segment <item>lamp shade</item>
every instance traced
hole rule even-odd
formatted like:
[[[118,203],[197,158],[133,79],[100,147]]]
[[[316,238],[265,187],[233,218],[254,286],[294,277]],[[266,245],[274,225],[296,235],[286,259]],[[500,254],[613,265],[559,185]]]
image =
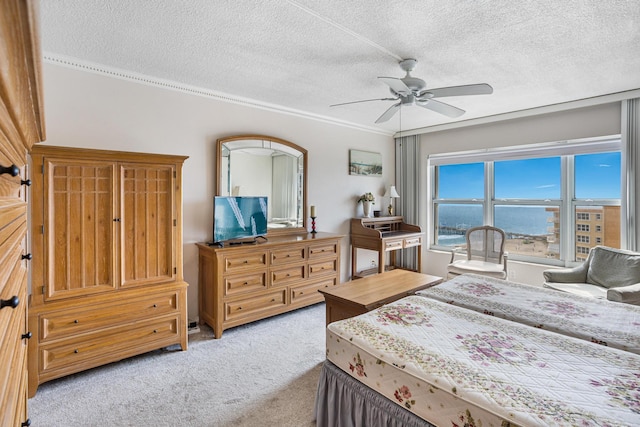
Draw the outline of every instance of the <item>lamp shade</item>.
[[[387,190],[384,196],[385,197],[395,198],[399,198],[400,196],[397,191],[395,186],[393,185],[387,189]]]

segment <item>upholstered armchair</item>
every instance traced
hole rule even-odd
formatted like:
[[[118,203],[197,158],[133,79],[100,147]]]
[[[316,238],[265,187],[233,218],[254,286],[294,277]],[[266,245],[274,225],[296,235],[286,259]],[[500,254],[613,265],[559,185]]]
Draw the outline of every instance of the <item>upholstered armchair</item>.
[[[574,268],[552,269],[544,271],[545,287],[580,295],[637,305],[640,305],[640,253],[602,246],[595,246],[590,251],[586,260],[580,265]]]

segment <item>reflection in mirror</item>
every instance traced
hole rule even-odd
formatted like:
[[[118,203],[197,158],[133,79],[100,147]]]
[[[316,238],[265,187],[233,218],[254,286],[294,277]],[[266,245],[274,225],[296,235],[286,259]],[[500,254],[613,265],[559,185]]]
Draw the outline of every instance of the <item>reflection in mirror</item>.
[[[306,182],[306,150],[290,142],[271,137],[250,135],[225,138],[218,141],[218,196],[268,196],[268,225],[269,233],[300,231],[306,230],[305,198]]]

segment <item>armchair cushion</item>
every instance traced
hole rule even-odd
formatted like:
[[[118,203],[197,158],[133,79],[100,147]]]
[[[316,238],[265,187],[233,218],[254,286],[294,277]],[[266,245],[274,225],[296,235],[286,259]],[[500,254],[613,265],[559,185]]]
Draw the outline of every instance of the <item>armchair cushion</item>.
[[[640,282],[640,253],[623,252],[602,247],[593,250],[587,273],[586,283],[589,283],[609,288],[632,285]]]
[[[612,288],[608,289],[606,294],[608,300],[613,301],[627,303],[636,305],[640,305],[640,283],[636,283],[631,285]]]
[[[549,288],[582,296],[603,299],[607,299],[607,288],[591,284],[583,283],[570,283],[548,282],[544,283],[544,287]]]

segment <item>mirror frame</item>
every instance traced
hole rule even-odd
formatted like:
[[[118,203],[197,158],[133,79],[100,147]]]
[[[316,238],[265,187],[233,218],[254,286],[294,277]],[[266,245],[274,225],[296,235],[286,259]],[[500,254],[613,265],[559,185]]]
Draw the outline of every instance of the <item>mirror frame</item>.
[[[242,134],[218,139],[216,143],[216,195],[222,195],[222,181],[221,177],[222,169],[222,149],[224,144],[235,141],[251,139],[252,140],[260,140],[278,143],[289,147],[299,151],[303,157],[303,170],[302,207],[302,227],[278,228],[268,228],[267,233],[268,236],[307,233],[307,194],[308,160],[308,154],[307,150],[292,142],[275,137],[255,134]]]

